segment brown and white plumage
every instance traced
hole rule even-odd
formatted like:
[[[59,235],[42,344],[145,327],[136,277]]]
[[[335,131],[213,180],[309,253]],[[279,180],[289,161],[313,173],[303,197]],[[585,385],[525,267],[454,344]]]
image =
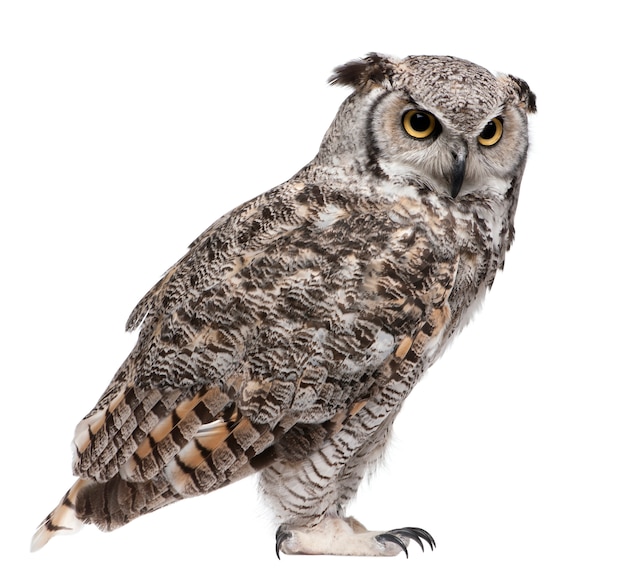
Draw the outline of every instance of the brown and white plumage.
[[[534,111],[534,96],[523,81],[507,76],[494,76],[474,64],[450,57],[410,57],[401,61],[373,54],[337,69],[331,81],[355,87],[326,134],[317,157],[290,180],[226,214],[203,233],[142,300],[130,316],[126,329],[140,329],[137,344],[93,410],[76,427],[74,470],[79,480],[34,534],[33,549],[41,548],[54,533],[90,523],[108,531],[179,499],[204,494],[255,472],[280,524],[276,548],[282,552],[385,555],[398,553],[410,539],[433,541],[420,529],[368,533],[356,520],[344,518],[344,510],[368,467],[382,454],[394,419],[411,389],[462,326],[493,281],[513,238],[513,219],[527,148],[526,114]],[[403,121],[411,109],[434,119],[436,130],[417,132]],[[499,141],[486,147],[486,131],[495,117],[505,127]]]

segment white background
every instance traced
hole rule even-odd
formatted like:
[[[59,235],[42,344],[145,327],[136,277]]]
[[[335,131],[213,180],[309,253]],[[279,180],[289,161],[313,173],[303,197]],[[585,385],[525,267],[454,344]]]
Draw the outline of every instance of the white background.
[[[345,568],[369,575],[391,570],[398,574],[625,574],[625,517],[624,268],[624,44],[617,4],[549,3],[373,1],[292,2],[28,1],[3,1],[0,10],[0,158],[2,461],[1,561],[12,574],[208,574],[257,569],[278,574],[313,574]],[[533,141],[516,222],[517,239],[483,311],[416,388],[400,416],[386,464],[360,493],[351,511],[373,530],[415,525],[431,530],[439,545],[433,554],[411,546],[409,560],[288,557],[275,560],[272,520],[258,500],[253,480],[155,512],[109,535],[88,527],[72,538],[57,538],[35,555],[28,552],[31,533],[72,483],[70,442],[75,424],[92,407],[135,340],[122,332],[127,315],[140,298],[201,231],[228,209],[286,179],[312,158],[347,89],[325,85],[333,67],[374,50],[395,55],[449,53],[525,79],[537,95],[539,112],[532,120]]]

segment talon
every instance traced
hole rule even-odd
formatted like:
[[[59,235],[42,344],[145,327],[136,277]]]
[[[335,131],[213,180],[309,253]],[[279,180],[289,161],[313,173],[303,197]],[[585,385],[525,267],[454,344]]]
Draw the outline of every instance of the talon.
[[[401,535],[413,540],[419,544],[423,552],[425,551],[424,546],[420,538],[413,532],[411,528],[403,528],[399,529],[396,529],[389,531],[393,534]]]
[[[292,536],[291,532],[287,531],[281,526],[277,529],[276,536],[276,546],[275,548],[277,557],[280,561],[280,549],[283,542],[288,539]]]
[[[386,541],[394,543],[400,547],[404,551],[408,560],[408,549],[404,543],[399,537],[394,534],[395,530],[386,533],[378,534],[375,538],[378,542],[382,542]]]
[[[391,530],[388,532],[392,534],[397,534],[411,539],[418,543],[424,552],[424,546],[422,542],[422,539],[426,541],[429,545],[433,551],[436,546],[434,539],[428,532],[424,530],[419,528],[409,527]]]

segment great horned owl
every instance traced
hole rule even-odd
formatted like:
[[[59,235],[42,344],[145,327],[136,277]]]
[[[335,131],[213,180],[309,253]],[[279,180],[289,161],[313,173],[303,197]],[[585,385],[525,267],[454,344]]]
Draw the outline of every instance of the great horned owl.
[[[414,56],[401,59],[372,54],[337,68],[329,83],[353,87],[327,132],[316,157],[288,181],[229,212],[209,227],[139,303],[127,322],[128,331],[141,327],[136,345],[92,411],[76,426],[74,470],[79,479],[37,530],[31,547],[38,549],[54,535],[90,522],[108,531],[177,500],[202,494],[258,472],[261,490],[277,517],[276,552],[300,554],[393,555],[405,550],[410,539],[435,546],[430,534],[416,527],[372,532],[344,513],[366,471],[383,454],[393,422],[410,390],[464,325],[489,288],[513,240],[513,221],[528,148],[527,115],[535,111],[535,96],[524,81],[509,75],[496,75],[470,62],[452,57]]]

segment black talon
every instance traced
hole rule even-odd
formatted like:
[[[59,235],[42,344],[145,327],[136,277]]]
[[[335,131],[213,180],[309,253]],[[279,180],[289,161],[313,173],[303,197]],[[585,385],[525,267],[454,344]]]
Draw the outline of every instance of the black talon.
[[[408,549],[404,543],[399,537],[394,534],[395,530],[385,533],[381,533],[374,538],[379,542],[387,541],[392,542],[396,544],[404,551],[408,560]]]
[[[417,542],[421,547],[424,552],[424,547],[422,541],[422,539],[428,543],[432,551],[436,546],[436,544],[433,537],[426,531],[419,528],[409,527],[391,530],[390,529],[389,533],[407,537]]]
[[[411,528],[402,528],[400,529],[396,529],[389,531],[393,534],[397,534],[409,538],[413,540],[419,544],[423,552],[425,551],[424,546],[420,538],[415,535]]]
[[[275,548],[277,557],[280,561],[280,548],[283,542],[291,537],[292,534],[281,526],[277,529],[276,536],[276,546]]]

